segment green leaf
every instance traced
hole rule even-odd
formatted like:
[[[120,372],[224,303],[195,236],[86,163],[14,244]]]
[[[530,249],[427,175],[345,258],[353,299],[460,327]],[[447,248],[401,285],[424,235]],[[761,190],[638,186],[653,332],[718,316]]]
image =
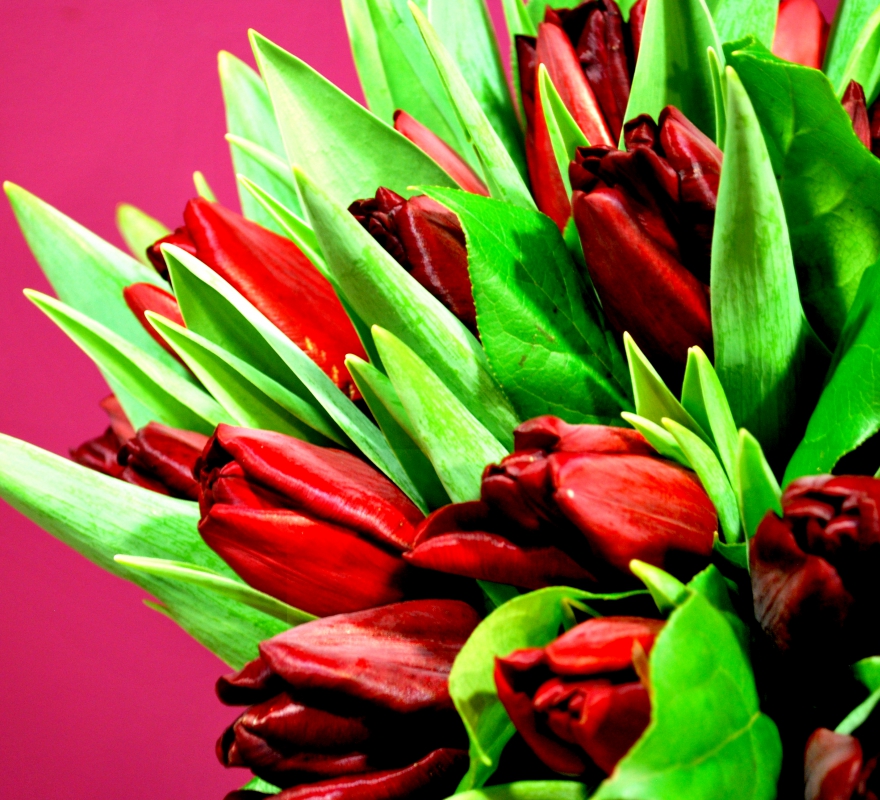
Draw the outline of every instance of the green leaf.
[[[552,81],[544,64],[538,64],[538,89],[542,108],[558,168],[568,195],[573,194],[569,176],[569,163],[575,160],[577,147],[589,147],[589,143],[565,105]]]
[[[671,104],[677,107],[699,128],[710,137],[715,137],[715,117],[712,74],[706,49],[712,47],[719,56],[723,51],[705,0],[652,0],[646,12],[640,48],[625,118],[629,120],[643,113],[648,113],[655,121],[664,107]]]
[[[459,786],[459,791],[480,788],[497,768],[502,750],[514,733],[515,729],[497,695],[494,679],[495,656],[503,657],[521,648],[546,646],[558,636],[562,627],[571,617],[571,604],[580,601],[623,599],[641,593],[633,592],[611,595],[598,595],[568,587],[550,587],[514,598],[494,611],[479,624],[456,658],[449,679],[449,691],[470,738],[471,767]]]
[[[526,6],[522,0],[502,0],[507,30],[512,41],[516,35],[523,34],[533,36],[537,36],[537,27],[529,13],[530,6],[539,4],[543,0],[533,0]],[[512,64],[512,72],[516,74],[516,65]],[[511,51],[515,56],[515,48],[511,47]]]
[[[868,690],[872,692],[880,688],[880,656],[872,656],[860,660],[853,665],[853,672],[856,678],[867,687]]]
[[[690,463],[673,436],[661,426],[652,421],[634,414],[623,412],[620,416],[642,434],[651,446],[655,448],[660,455],[672,459],[685,466],[689,467]]]
[[[494,786],[462,792],[455,795],[458,800],[587,800],[589,790],[583,783],[576,781],[522,781],[514,783]]]
[[[392,384],[411,424],[411,433],[421,450],[430,460],[446,491],[454,503],[479,499],[482,472],[487,464],[496,462],[508,455],[508,451],[467,409],[419,357],[398,338],[378,326],[374,326],[373,335]]]
[[[448,95],[468,138],[477,154],[491,196],[527,209],[536,207],[520,171],[521,165],[517,165],[494,129],[459,69],[428,20],[416,5],[410,2],[410,7],[446,88]],[[422,185],[430,185],[430,181],[422,181]]]
[[[644,583],[661,614],[667,614],[684,603],[691,594],[686,585],[673,576],[658,567],[634,558],[629,565],[630,571],[640,580]]]
[[[25,290],[26,296],[51,319],[105,372],[115,379],[150,412],[145,418],[138,408],[128,415],[136,429],[153,419],[174,427],[200,432],[210,436],[218,423],[232,421],[221,406],[193,382],[181,376],[106,327],[54,298],[32,290]],[[129,411],[123,398],[123,406]]]
[[[741,531],[739,511],[736,496],[723,467],[713,449],[698,436],[683,426],[670,419],[663,419],[664,427],[675,437],[676,441],[688,460],[690,466],[697,474],[705,490],[715,507],[724,533],[724,538],[727,543],[735,543],[741,539]]]
[[[843,0],[837,5],[833,23],[828,38],[823,70],[833,85],[839,85],[851,55],[856,49],[856,45],[870,17],[877,7],[877,0]]]
[[[751,666],[737,637],[723,615],[702,595],[696,592],[679,608],[674,611],[650,653],[652,719],[648,729],[593,796],[594,800],[645,800],[673,798],[700,800],[734,797],[744,800],[774,800],[783,751],[776,726],[760,709]]]
[[[124,567],[200,587],[237,601],[282,621],[290,628],[318,618],[313,615],[295,608],[241,582],[220,574],[209,568],[194,564],[159,558],[125,555],[116,555],[113,560]]]
[[[744,531],[747,541],[754,536],[758,526],[768,511],[775,511],[778,515],[782,516],[781,490],[765,457],[760,444],[749,432],[743,429],[740,433],[737,467],[736,489]]]
[[[748,35],[753,35],[768,48],[772,46],[778,13],[778,3],[774,0],[707,0],[707,5],[715,25],[719,41],[724,42],[734,41]]]
[[[392,120],[395,107],[384,69],[376,30],[373,24],[367,0],[342,0],[342,7],[349,41],[361,87],[369,108],[377,117],[387,122]]]
[[[360,318],[368,325],[379,325],[388,330],[410,347],[496,438],[506,445],[512,445],[512,432],[518,423],[517,416],[492,374],[485,352],[474,336],[387,253],[344,207],[338,205],[308,176],[295,169],[301,195],[311,224],[320,244],[330,271]]]
[[[835,728],[835,732],[839,734],[850,735],[868,719],[874,710],[880,700],[880,689],[876,689],[860,704],[851,712],[847,715],[843,721]]]
[[[207,180],[202,172],[197,170],[193,174],[193,182],[198,196],[210,202],[216,202],[217,199]]]
[[[116,210],[116,221],[117,227],[129,250],[141,263],[152,269],[151,265],[145,251],[151,245],[171,232],[163,224],[132,205],[120,202]]]
[[[186,631],[236,670],[257,656],[257,644],[287,628],[280,620],[204,588],[171,581],[143,572],[133,573],[112,560],[118,552],[177,560],[208,569],[232,581],[238,580],[224,562],[204,544],[197,530],[199,515],[197,504],[164,496],[104,475],[0,433],[0,497],[44,529],[104,569],[132,581],[165,604],[169,613]]]
[[[308,170],[335,201],[346,206],[356,199],[371,197],[381,185],[407,197],[412,193],[407,188],[414,184],[455,186],[454,181],[431,159],[416,146],[335,87],[306,64],[251,30],[251,39],[257,62],[267,84],[290,163]]]
[[[861,84],[864,90],[867,103],[869,107],[877,97],[880,80],[880,6],[871,15],[859,35],[844,69],[841,77],[837,84],[837,96],[842,97],[850,81],[854,80]]]
[[[863,146],[854,133],[851,122],[823,73],[776,58],[755,42],[745,41],[728,45],[728,62],[734,67],[747,90],[759,120],[782,195],[803,306],[814,329],[828,346],[835,347],[864,270],[880,258],[880,161]]]
[[[467,239],[468,261],[482,342],[494,373],[521,418],[527,419],[544,414],[558,415],[570,422],[618,424],[620,410],[631,410],[625,367],[615,341],[604,327],[601,314],[577,272],[556,225],[543,214],[462,191],[429,189],[427,193],[457,214]]]
[[[726,88],[724,82],[724,73],[719,55],[712,46],[707,49],[713,84],[713,98],[715,113],[715,138],[717,146],[723,151],[724,147],[724,139],[726,131]]]
[[[417,444],[413,426],[389,378],[372,365],[355,356],[346,357],[346,365],[360,392],[390,445],[422,497],[424,513],[450,503],[449,497],[430,461]]]
[[[148,310],[146,315],[157,331],[181,357],[196,376],[239,426],[277,431],[316,444],[327,446],[338,445],[347,446],[349,442],[334,425],[328,425],[325,417],[317,412],[311,405],[247,363],[197,334]]]
[[[257,777],[255,777],[243,786],[241,790],[249,790],[261,792],[274,795],[279,793],[281,789]]]
[[[880,430],[880,301],[880,261],[865,272],[834,356],[825,387],[811,416],[803,439],[798,446],[785,472],[784,485],[801,476],[830,473],[841,457],[854,450]]]
[[[717,536],[714,543],[714,551],[735,567],[747,570],[749,569],[749,563],[748,546],[746,542],[731,544],[723,543]]]
[[[733,69],[727,68],[727,123],[725,160],[720,182],[712,246],[711,299],[716,369],[736,420],[753,432],[772,455],[792,451],[792,436],[798,434],[804,424],[798,412],[817,392],[824,370],[822,346],[814,336],[801,306],[785,214],[761,129],[746,91]]]

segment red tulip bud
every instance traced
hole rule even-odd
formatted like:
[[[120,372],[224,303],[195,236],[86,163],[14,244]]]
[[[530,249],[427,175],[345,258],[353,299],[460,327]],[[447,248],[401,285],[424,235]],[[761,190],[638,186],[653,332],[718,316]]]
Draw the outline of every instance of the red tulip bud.
[[[871,127],[863,86],[854,80],[851,79],[841,101],[852,122],[854,131],[859,140],[870,150],[872,145]]]
[[[829,26],[815,0],[782,0],[779,6],[777,22],[772,48],[773,54],[783,59],[817,69],[822,67],[829,30]]]
[[[828,729],[821,728],[814,731],[807,743],[805,751],[805,800],[877,800],[877,792],[880,788],[874,776],[877,758],[864,763],[862,748],[858,740],[851,736],[835,733]]]
[[[647,0],[638,0],[630,9],[629,22],[629,26],[633,49],[634,59],[637,59],[639,53],[647,5]]]

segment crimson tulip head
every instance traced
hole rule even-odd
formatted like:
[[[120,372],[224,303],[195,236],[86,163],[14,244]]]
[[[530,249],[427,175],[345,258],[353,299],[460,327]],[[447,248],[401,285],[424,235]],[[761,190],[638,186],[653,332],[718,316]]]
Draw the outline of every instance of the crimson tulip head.
[[[648,689],[641,681],[647,678],[647,657],[665,622],[658,620],[630,617],[606,617],[589,620],[573,628],[546,647],[521,650],[496,660],[495,681],[499,698],[521,736],[548,767],[565,775],[580,776],[592,763],[609,775],[616,764],[640,737],[650,720],[650,701]]]
[[[353,400],[360,397],[344,363],[347,354],[353,354],[366,358],[361,342],[332,287],[293,242],[270,231],[216,203],[197,198],[188,202],[184,212],[185,226],[153,244],[148,250],[149,258],[166,277],[167,271],[161,249],[163,244],[173,244],[192,254],[227,281],[303,351]]]
[[[865,762],[861,745],[857,739],[849,735],[839,734],[823,727],[814,731],[807,742],[804,759],[805,800],[877,800],[880,787],[875,772],[877,757]]]
[[[865,650],[861,655],[872,655],[878,642],[873,619],[868,619],[877,607],[880,591],[876,577],[880,562],[880,480],[865,476],[825,476],[800,478],[788,486],[782,497],[783,518],[770,511],[761,523],[750,545],[750,569],[756,618],[780,649],[825,648],[833,641]]]
[[[348,797],[356,776],[379,794],[352,795],[356,798],[382,796],[380,788],[413,783],[417,786],[441,785],[450,794],[466,767],[466,737],[448,694],[448,676],[455,657],[479,621],[478,614],[467,604],[453,600],[428,600],[407,602],[307,623],[260,644],[260,657],[238,673],[218,680],[218,696],[229,705],[251,705],[221,737],[216,750],[225,766],[244,766],[282,788],[298,786],[298,791],[332,790],[335,796]]]
[[[424,195],[407,200],[389,189],[380,188],[374,198],[355,201],[348,209],[378,243],[426,289],[472,331],[476,333],[476,315],[471,284],[467,266],[467,253],[464,234],[456,216],[434,200]]]
[[[823,62],[829,31],[829,26],[820,7],[815,0],[783,0],[779,5],[776,28],[772,45],[772,53],[781,58],[820,70]]]

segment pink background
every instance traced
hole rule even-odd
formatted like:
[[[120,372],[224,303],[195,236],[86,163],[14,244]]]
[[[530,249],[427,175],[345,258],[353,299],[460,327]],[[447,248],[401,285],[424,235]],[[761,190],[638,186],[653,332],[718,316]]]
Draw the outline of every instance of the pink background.
[[[137,0],[2,0],[0,44],[0,178],[17,182],[117,245],[123,245],[112,222],[117,201],[131,202],[174,228],[192,191],[191,173],[203,170],[221,202],[237,207],[216,70],[216,53],[223,48],[252,62],[245,33],[250,26],[300,56],[349,93],[360,97],[337,0]],[[0,753],[0,796],[23,800],[124,798],[128,800],[218,799],[247,780],[245,773],[220,768],[213,753],[214,741],[235,713],[215,701],[212,684],[225,667],[162,616],[142,606],[143,591],[101,571],[0,503],[0,690],[4,740]],[[101,431],[106,423],[96,403],[107,391],[91,362],[20,294],[25,286],[47,291],[49,287],[27,249],[4,197],[0,202],[0,291],[4,300],[0,323],[0,430],[60,453]],[[491,0],[492,12],[500,19],[500,0]]]

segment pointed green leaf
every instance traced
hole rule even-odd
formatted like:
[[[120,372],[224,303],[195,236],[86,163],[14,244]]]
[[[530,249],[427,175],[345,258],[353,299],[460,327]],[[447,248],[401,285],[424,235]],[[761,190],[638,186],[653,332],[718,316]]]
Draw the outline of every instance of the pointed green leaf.
[[[719,55],[712,46],[707,49],[713,84],[713,100],[715,112],[715,138],[717,146],[723,151],[724,147],[724,139],[726,131],[726,91],[724,83],[724,74]]]
[[[827,345],[835,347],[864,270],[880,258],[880,162],[855,136],[851,122],[823,73],[773,57],[764,47],[747,40],[727,46],[727,56],[747,90],[759,120],[780,189],[793,250],[801,299],[811,325]]]
[[[483,171],[483,175],[492,197],[526,208],[536,207],[518,166],[493,128],[456,64],[428,20],[414,3],[409,4],[446,88],[449,98],[455,109],[467,136],[477,154]],[[423,181],[421,185],[430,185],[429,181]]]
[[[880,688],[880,656],[872,656],[860,660],[852,665],[853,674],[868,690],[872,692]]]
[[[877,9],[877,0],[842,0],[838,3],[828,38],[824,62],[823,70],[833,85],[838,86],[851,56],[856,51],[856,45],[872,14]]]
[[[347,446],[349,441],[336,426],[328,424],[326,418],[317,412],[314,407],[247,363],[195,333],[148,310],[145,314],[154,327],[187,364],[196,376],[239,426],[277,431],[316,444],[327,446],[338,445]]]
[[[676,106],[698,127],[713,139],[715,135],[715,118],[712,74],[706,49],[712,47],[719,56],[723,51],[705,0],[654,0],[647,6],[641,43],[625,119],[630,120],[642,113],[648,113],[655,121],[666,104]]]
[[[684,583],[658,567],[639,560],[635,559],[630,562],[630,571],[645,584],[660,613],[665,614],[670,612],[685,602],[690,595],[690,593]]]
[[[311,224],[323,251],[328,267],[358,315],[366,324],[382,326],[401,339],[418,354],[469,410],[497,438],[506,444],[512,444],[512,432],[518,423],[516,415],[492,374],[484,351],[474,336],[387,253],[344,207],[337,204],[308,176],[295,169],[301,195]]]
[[[852,735],[854,731],[868,720],[880,700],[880,689],[876,689],[860,704],[834,729],[835,733],[847,735]]]
[[[528,7],[524,4],[523,0],[502,0],[503,9],[507,28],[511,39],[520,34],[533,36],[537,36],[537,28],[528,11]],[[534,2],[540,2],[540,0],[533,0],[529,4],[530,7]],[[513,72],[516,73],[515,65],[513,65]]]
[[[588,800],[589,788],[583,783],[576,781],[551,781],[522,781],[461,792],[455,795],[458,800]]]
[[[381,56],[377,34],[371,16],[367,0],[342,0],[342,7],[349,41],[361,87],[369,109],[379,118],[389,123],[392,119],[395,108]]]
[[[48,316],[105,372],[112,376],[151,412],[148,418],[128,415],[137,429],[151,420],[156,420],[171,426],[210,435],[218,423],[232,421],[220,405],[193,382],[182,377],[107,328],[54,298],[32,290],[25,290],[26,296]]]
[[[754,536],[758,526],[768,511],[772,510],[781,516],[782,512],[780,488],[757,439],[743,428],[740,433],[737,463],[737,471],[736,488],[744,532],[747,540]]]
[[[673,436],[666,430],[656,423],[643,417],[623,411],[622,418],[643,435],[650,445],[656,449],[660,455],[673,460],[689,468],[690,463]]]
[[[569,175],[569,163],[575,160],[577,147],[589,147],[589,143],[565,105],[552,82],[545,66],[541,63],[538,68],[538,88],[541,104],[558,168],[568,195],[572,193]]]
[[[392,384],[412,426],[412,435],[422,451],[430,460],[450,498],[456,503],[479,499],[481,476],[486,465],[501,460],[509,451],[479,422],[418,356],[399,339],[384,329],[374,326],[373,335]]]
[[[748,35],[753,35],[768,48],[772,46],[776,24],[779,4],[774,0],[707,0],[707,5],[715,25],[719,41],[723,43],[736,40]]]
[[[356,199],[371,197],[381,185],[406,196],[410,194],[408,187],[414,184],[454,186],[454,182],[437,164],[413,144],[334,86],[303,62],[252,31],[251,39],[258,64],[267,84],[286,149],[289,163],[309,170],[325,191],[341,204],[347,205]]]
[[[877,97],[880,86],[880,6],[878,6],[868,19],[855,44],[841,76],[836,85],[838,97],[842,97],[850,81],[854,80],[861,84],[864,90],[868,107],[872,104]]]
[[[250,790],[272,795],[280,793],[281,789],[273,785],[262,779],[255,777],[242,786],[242,790]]]
[[[473,284],[478,324],[483,344],[494,374],[524,420],[547,413],[560,416],[571,422],[618,424],[620,410],[632,410],[623,359],[587,289],[577,272],[556,225],[543,214],[462,191],[429,189],[427,193],[457,214],[467,239],[469,273]]]
[[[735,71],[728,67],[726,72],[728,106],[725,160],[721,176],[712,246],[711,299],[716,368],[736,420],[751,430],[773,455],[794,447],[790,438],[803,428],[797,411],[816,396],[824,370],[821,344],[815,339],[801,307],[785,214],[767,149],[752,104]]]
[[[178,560],[206,568],[232,581],[238,580],[224,562],[205,545],[197,531],[199,516],[197,504],[164,496],[104,475],[0,433],[0,496],[42,528],[104,569],[138,584],[159,600],[186,631],[236,670],[257,656],[257,644],[288,627],[280,620],[204,588],[169,581],[143,572],[131,573],[113,561],[113,556],[121,551],[143,556]]]
[[[193,177],[194,186],[199,197],[209,201],[210,202],[216,202],[217,199],[207,180],[202,172],[198,170],[194,172]]]
[[[116,210],[116,221],[117,227],[129,250],[142,264],[152,268],[145,251],[151,245],[171,232],[163,224],[132,205],[120,202]]]
[[[426,513],[449,503],[449,497],[430,461],[417,444],[412,424],[388,377],[370,364],[355,356],[348,356],[346,364],[360,392],[389,443],[423,499],[422,510]]]

